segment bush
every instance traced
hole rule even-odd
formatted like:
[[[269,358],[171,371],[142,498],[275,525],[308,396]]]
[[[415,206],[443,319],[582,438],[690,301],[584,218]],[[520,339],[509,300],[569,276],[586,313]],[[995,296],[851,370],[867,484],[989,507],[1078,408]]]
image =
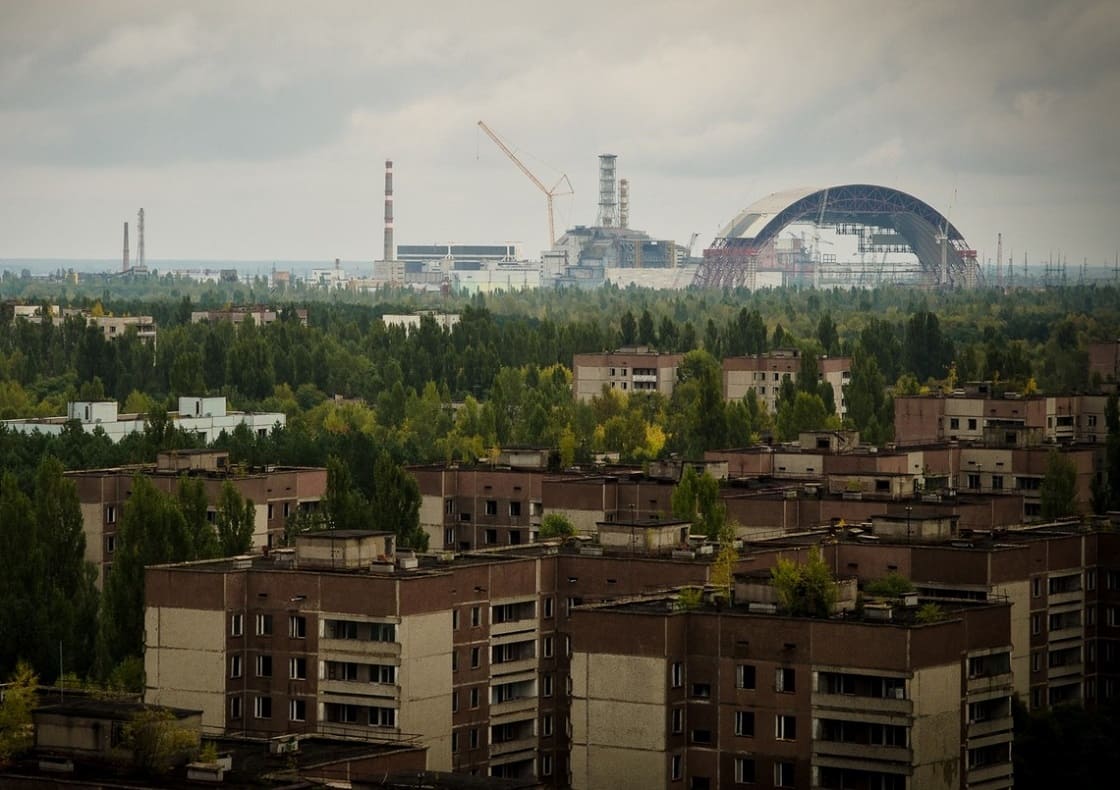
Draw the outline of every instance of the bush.
[[[885,577],[867,582],[864,587],[864,591],[867,595],[896,598],[915,590],[913,583],[905,577],[895,572],[891,572]]]
[[[566,537],[575,534],[575,529],[570,520],[564,515],[557,513],[551,513],[543,517],[538,539],[545,540],[560,537]]]

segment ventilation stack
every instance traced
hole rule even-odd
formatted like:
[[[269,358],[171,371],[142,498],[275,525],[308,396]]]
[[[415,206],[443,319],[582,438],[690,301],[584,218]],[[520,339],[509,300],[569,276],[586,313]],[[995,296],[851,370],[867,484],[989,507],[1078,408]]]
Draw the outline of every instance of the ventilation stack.
[[[628,179],[620,179],[619,184],[619,215],[618,222],[620,228],[625,229],[629,227],[629,184]]]
[[[599,156],[600,164],[600,193],[598,227],[617,227],[616,169],[616,162],[617,156],[613,154],[603,154]]]
[[[128,272],[130,260],[129,243],[129,234],[128,221],[124,222],[123,235],[123,247],[122,268],[122,272]]]
[[[385,186],[384,243],[383,260],[388,261],[395,260],[395,255],[393,231],[393,175],[392,170],[393,164],[391,160],[385,160]]]

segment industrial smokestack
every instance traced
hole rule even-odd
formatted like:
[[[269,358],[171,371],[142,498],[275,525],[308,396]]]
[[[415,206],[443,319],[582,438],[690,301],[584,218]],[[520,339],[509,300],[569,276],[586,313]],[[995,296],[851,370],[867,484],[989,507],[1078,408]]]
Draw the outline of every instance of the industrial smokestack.
[[[123,237],[123,247],[122,272],[127,272],[129,269],[130,260],[129,243],[129,234],[128,221],[124,222]]]
[[[610,154],[603,154],[599,156],[600,162],[600,192],[598,226],[603,227],[617,227],[616,168],[616,155]]]
[[[619,184],[619,227],[624,229],[629,227],[629,184],[628,179],[620,179]]]
[[[137,267],[142,270],[144,269],[145,261],[144,219],[145,215],[143,207],[138,210],[138,237],[137,260]]]
[[[395,259],[395,253],[393,233],[393,176],[392,169],[393,165],[391,160],[385,160],[385,219],[383,260],[390,261]]]

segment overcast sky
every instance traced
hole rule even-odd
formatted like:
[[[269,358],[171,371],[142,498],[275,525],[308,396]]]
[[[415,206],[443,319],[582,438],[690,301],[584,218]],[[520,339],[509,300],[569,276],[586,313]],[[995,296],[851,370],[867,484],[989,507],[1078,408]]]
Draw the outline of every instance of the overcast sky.
[[[631,182],[631,226],[684,242],[695,230],[704,244],[743,207],[774,190],[857,182],[889,185],[912,193],[944,212],[986,259],[994,256],[997,231],[1020,263],[1025,249],[1034,263],[1059,250],[1073,263],[1111,261],[1120,241],[1120,3],[1115,0],[986,2],[753,2],[731,0],[375,2],[58,2],[54,0],[0,0],[0,257],[120,257],[121,224],[145,207],[147,258],[366,261],[381,257],[383,160],[395,160],[397,243],[518,242],[532,258],[547,244],[545,198],[475,126],[482,119],[514,146],[546,184],[567,172],[577,194],[557,201],[557,227],[595,223],[598,153],[617,153],[619,174]]]

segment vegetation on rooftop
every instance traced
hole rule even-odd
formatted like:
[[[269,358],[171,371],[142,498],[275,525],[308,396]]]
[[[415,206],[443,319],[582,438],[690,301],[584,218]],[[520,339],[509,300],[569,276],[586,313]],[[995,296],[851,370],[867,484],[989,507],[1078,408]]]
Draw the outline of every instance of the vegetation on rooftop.
[[[785,557],[779,557],[776,566],[770,571],[781,611],[794,616],[826,618],[833,612],[838,596],[834,580],[828,565],[817,547],[811,547],[804,562],[800,563]]]

